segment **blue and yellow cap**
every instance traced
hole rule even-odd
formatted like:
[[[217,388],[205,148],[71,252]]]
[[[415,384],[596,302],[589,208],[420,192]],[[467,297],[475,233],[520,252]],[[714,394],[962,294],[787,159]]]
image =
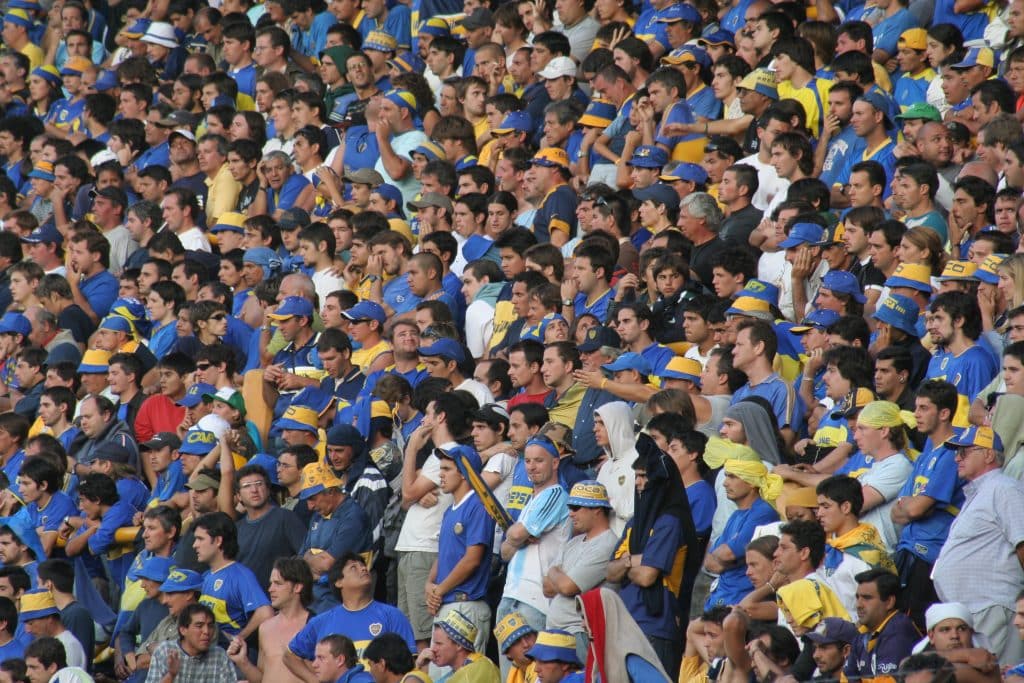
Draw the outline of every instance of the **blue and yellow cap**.
[[[247,218],[244,214],[236,212],[225,212],[220,215],[216,224],[210,230],[211,233],[225,232],[229,231],[241,234],[244,234],[244,222]]]
[[[519,639],[536,631],[526,620],[524,616],[518,612],[513,612],[508,614],[497,623],[493,632],[501,653],[505,654]]]
[[[999,279],[998,274],[998,267],[1009,257],[1005,254],[989,254],[975,273],[975,277],[982,282],[993,285],[998,284]]]
[[[931,279],[931,270],[929,266],[921,264],[901,263],[890,277],[886,279],[884,285],[887,287],[906,287],[927,293],[932,292]]]
[[[415,114],[417,110],[418,103],[416,98],[410,91],[402,89],[393,89],[384,94],[385,98],[401,108],[405,108]]]
[[[569,168],[569,162],[567,154],[563,149],[552,147],[547,147],[541,149],[535,154],[530,163],[536,166]]]
[[[175,568],[170,571],[166,580],[160,585],[160,591],[166,593],[171,593],[191,591],[198,591],[202,589],[203,581],[202,576],[196,572],[188,569]]]
[[[945,445],[956,448],[978,447],[996,450],[1001,452],[1004,450],[1004,446],[998,434],[989,426],[971,426],[952,438],[946,441]]]
[[[475,651],[474,643],[478,634],[478,629],[472,621],[456,609],[447,613],[444,618],[434,623],[439,627],[461,648],[471,652]]]
[[[596,480],[586,480],[575,483],[572,487],[566,505],[591,508],[611,508],[611,506],[606,487]]]
[[[392,52],[396,51],[398,46],[396,38],[390,34],[384,31],[371,31],[362,44],[362,50],[375,50],[385,52]]]
[[[306,406],[290,405],[286,410],[282,417],[278,420],[275,426],[282,430],[297,430],[310,432],[314,434],[318,434],[319,415],[314,409]]]
[[[37,589],[26,592],[20,599],[20,607],[19,616],[22,621],[29,621],[60,614],[52,594],[49,590]]]
[[[95,374],[106,373],[109,368],[109,359],[113,353],[108,351],[99,349],[87,349],[77,370],[81,373]]]
[[[898,294],[891,294],[877,307],[872,317],[914,337],[918,337],[917,322],[920,316],[920,309],[916,302],[908,297]]]
[[[583,126],[596,127],[604,128],[611,124],[617,114],[617,109],[613,102],[600,99],[593,99],[578,123]]]
[[[583,667],[576,653],[576,639],[574,635],[564,630],[546,630],[539,633],[535,644],[526,654],[528,658],[543,662],[562,662],[570,664],[578,668]]]
[[[701,385],[701,374],[703,369],[701,363],[694,359],[687,358],[680,356],[674,356],[666,365],[660,374],[664,378],[688,380],[699,386]]]

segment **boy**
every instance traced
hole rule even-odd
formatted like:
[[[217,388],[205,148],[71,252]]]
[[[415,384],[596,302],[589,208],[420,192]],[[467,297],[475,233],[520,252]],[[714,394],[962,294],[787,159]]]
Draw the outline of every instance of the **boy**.
[[[333,273],[334,267],[334,255],[336,247],[336,241],[333,231],[324,223],[315,223],[302,230],[299,234],[299,251],[305,265],[313,271],[312,278],[319,299],[324,302],[328,294],[344,287],[344,280]]]

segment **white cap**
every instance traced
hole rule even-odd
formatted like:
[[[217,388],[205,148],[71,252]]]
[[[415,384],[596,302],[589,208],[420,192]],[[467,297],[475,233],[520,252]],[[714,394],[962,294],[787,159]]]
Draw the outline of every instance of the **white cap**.
[[[973,630],[974,628],[973,618],[971,613],[964,604],[957,602],[950,602],[948,603],[936,603],[930,606],[926,612],[926,630],[930,630],[936,626],[942,621],[953,618],[962,620],[965,624]]]
[[[209,414],[200,419],[197,425],[198,429],[209,431],[214,433],[219,441],[225,433],[231,428],[228,422],[218,415],[214,414]]]
[[[538,77],[544,79],[551,79],[570,76],[575,77],[577,72],[577,68],[576,63],[569,57],[559,56],[551,59],[545,67],[538,73]]]
[[[173,49],[179,46],[178,38],[174,28],[170,23],[164,22],[153,22],[140,40],[143,42],[162,46]]]
[[[108,149],[105,149],[98,152],[90,158],[90,164],[94,169],[98,166],[113,161],[118,161],[117,155],[112,151]]]

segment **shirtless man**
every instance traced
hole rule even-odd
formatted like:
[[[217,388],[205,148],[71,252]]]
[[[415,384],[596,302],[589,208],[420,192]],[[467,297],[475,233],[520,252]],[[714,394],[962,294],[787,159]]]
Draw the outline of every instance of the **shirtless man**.
[[[228,656],[250,683],[261,683],[265,680],[277,683],[300,683],[301,679],[292,674],[283,662],[283,657],[293,637],[305,626],[312,614],[305,607],[312,597],[313,578],[308,566],[301,558],[279,558],[275,563],[270,576],[268,594],[276,614],[262,623],[258,630],[259,655],[255,666],[249,661],[246,643],[236,636],[227,649]]]

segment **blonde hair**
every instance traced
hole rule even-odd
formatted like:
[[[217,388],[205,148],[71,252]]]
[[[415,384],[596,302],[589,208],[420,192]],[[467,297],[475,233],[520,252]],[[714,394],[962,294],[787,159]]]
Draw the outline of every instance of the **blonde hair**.
[[[927,226],[916,226],[907,230],[902,237],[919,249],[929,251],[929,257],[924,265],[929,265],[933,276],[938,276],[942,273],[947,257],[940,237],[937,232]]]
[[[1001,263],[997,268],[997,272],[1006,272],[1014,283],[1012,295],[1012,300],[1007,302],[1007,308],[1012,309],[1024,304],[1024,254],[1016,253],[1011,256]]]

